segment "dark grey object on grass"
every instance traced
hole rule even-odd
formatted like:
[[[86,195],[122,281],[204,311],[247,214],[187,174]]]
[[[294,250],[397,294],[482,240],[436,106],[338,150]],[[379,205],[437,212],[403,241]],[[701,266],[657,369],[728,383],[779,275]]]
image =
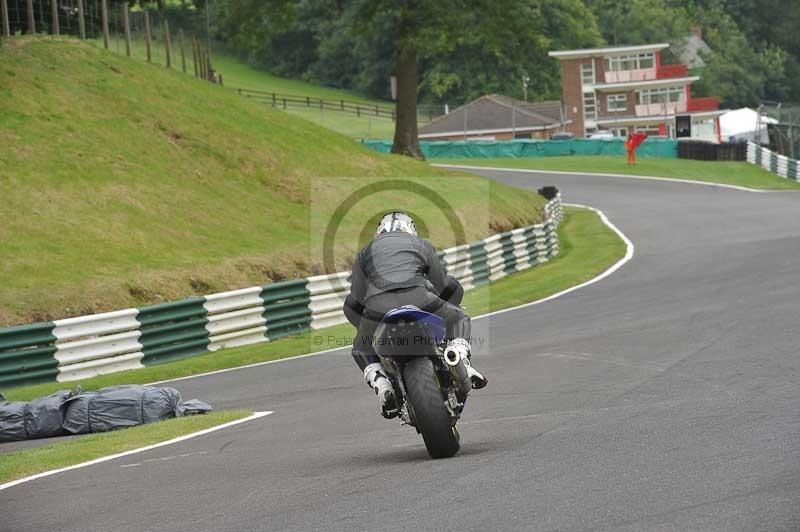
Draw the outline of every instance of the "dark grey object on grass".
[[[183,402],[180,393],[173,388],[136,385],[124,385],[86,392],[65,390],[28,402],[0,402],[0,442],[42,438],[70,434],[83,434],[109,431],[186,415],[202,414],[212,410],[210,405],[195,399]]]
[[[0,442],[13,441],[57,436],[67,434],[62,426],[63,416],[63,406],[66,400],[74,394],[68,390],[62,390],[48,396],[38,398],[30,402],[6,402],[0,403]]]

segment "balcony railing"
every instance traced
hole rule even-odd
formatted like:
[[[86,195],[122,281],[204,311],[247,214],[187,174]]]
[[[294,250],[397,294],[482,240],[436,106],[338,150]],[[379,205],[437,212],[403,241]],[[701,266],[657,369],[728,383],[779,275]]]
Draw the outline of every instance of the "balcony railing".
[[[652,80],[656,79],[656,68],[650,68],[648,69],[625,70],[617,71],[611,71],[605,72],[604,77],[605,83],[617,83]]]
[[[686,102],[659,102],[661,103],[642,104],[636,105],[635,112],[637,117],[673,115],[677,113],[682,113],[687,111],[687,107]]]
[[[679,78],[688,77],[688,69],[687,65],[681,64],[671,64],[669,65],[660,65],[656,68],[614,71],[605,72],[604,77],[605,83],[617,83],[645,81],[660,79]]]
[[[719,97],[710,97],[691,98],[688,103],[688,112],[713,111],[719,109]]]
[[[681,64],[671,64],[669,65],[662,65],[658,66],[656,74],[657,74],[657,79],[676,78],[688,77],[688,69],[687,65]]]

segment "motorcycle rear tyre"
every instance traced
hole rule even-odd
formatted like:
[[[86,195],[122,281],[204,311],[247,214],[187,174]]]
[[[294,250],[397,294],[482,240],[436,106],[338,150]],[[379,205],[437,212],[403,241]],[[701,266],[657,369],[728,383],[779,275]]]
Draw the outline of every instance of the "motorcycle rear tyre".
[[[409,402],[413,408],[416,426],[423,437],[427,450],[431,458],[449,458],[456,454],[460,447],[460,436],[456,427],[451,422],[450,415],[445,405],[445,399],[431,360],[427,357],[419,356],[414,358],[405,365],[403,372],[404,381]]]

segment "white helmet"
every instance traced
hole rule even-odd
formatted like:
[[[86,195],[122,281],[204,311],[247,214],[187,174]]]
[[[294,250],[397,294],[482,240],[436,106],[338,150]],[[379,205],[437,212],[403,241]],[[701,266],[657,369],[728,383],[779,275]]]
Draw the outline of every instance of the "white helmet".
[[[416,227],[412,218],[404,212],[400,211],[393,211],[383,216],[376,231],[376,235],[396,231],[402,231],[413,235],[417,235]]]

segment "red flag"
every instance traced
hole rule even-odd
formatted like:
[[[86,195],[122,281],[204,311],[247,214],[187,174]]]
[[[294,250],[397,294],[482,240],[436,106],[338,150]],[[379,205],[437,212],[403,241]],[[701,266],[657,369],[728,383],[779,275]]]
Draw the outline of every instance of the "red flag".
[[[640,145],[647,139],[647,134],[643,133],[635,133],[631,136],[630,141],[631,149],[635,150]]]

